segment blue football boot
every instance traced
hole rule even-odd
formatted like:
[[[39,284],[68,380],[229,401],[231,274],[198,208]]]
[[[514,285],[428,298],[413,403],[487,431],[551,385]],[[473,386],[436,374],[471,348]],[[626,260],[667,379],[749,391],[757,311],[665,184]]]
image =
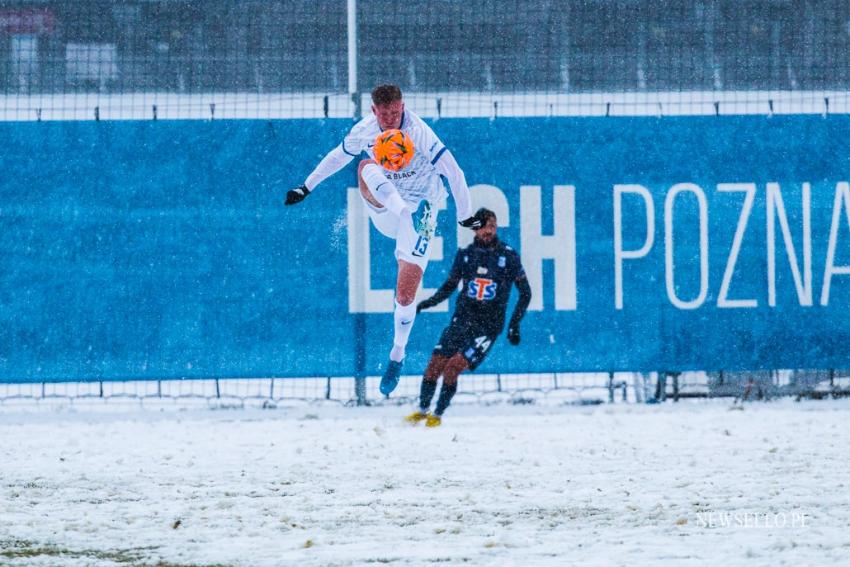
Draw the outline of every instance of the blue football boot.
[[[387,397],[397,386],[399,382],[402,368],[403,366],[403,361],[399,362],[390,360],[381,380],[380,387],[380,392]]]

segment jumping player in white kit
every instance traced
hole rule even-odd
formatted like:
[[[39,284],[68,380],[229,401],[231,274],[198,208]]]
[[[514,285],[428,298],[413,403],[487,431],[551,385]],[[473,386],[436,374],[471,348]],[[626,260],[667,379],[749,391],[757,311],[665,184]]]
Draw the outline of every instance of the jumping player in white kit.
[[[441,176],[448,181],[455,203],[459,224],[470,229],[481,228],[481,220],[472,215],[469,191],[463,172],[452,155],[427,124],[411,111],[405,110],[401,91],[397,85],[380,85],[372,91],[372,114],[355,124],[341,144],[325,156],[303,184],[287,193],[285,205],[293,205],[305,199],[317,185],[365,152],[369,157],[360,162],[358,170],[359,188],[372,222],[381,233],[396,240],[395,254],[398,266],[394,316],[394,336],[388,364],[381,380],[380,392],[388,396],[398,384],[405,355],[405,350],[416,315],[415,297],[431,254],[430,242],[436,226],[436,204],[444,192]],[[395,171],[382,167],[376,162],[373,149],[377,136],[386,130],[401,130],[413,141],[414,153],[407,165]]]

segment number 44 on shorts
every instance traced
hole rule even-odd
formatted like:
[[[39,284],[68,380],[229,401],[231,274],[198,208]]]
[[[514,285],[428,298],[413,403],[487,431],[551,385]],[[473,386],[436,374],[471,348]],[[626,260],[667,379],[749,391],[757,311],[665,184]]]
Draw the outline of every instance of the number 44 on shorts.
[[[475,339],[475,348],[480,349],[482,353],[487,351],[492,341],[486,336],[480,336]]]

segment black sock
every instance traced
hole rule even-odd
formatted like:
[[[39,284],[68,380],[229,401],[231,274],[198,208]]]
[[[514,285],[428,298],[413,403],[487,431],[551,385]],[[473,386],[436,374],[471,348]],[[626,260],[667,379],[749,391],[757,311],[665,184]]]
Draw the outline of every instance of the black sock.
[[[422,412],[427,411],[430,406],[432,400],[436,390],[437,385],[437,381],[431,382],[423,379],[421,384],[420,393],[420,408]]]
[[[439,398],[436,405],[435,414],[440,417],[449,406],[453,397],[457,390],[457,382],[449,386],[444,381]]]

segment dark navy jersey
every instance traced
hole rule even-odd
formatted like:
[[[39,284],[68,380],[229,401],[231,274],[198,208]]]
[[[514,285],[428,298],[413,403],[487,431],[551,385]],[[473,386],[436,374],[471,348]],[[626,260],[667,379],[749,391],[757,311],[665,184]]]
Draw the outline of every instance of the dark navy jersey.
[[[526,277],[517,252],[497,239],[492,246],[482,246],[474,243],[457,252],[447,281],[460,281],[462,285],[456,304],[453,321],[467,322],[471,325],[479,325],[497,332],[503,328],[508,301],[512,286],[518,280]]]

